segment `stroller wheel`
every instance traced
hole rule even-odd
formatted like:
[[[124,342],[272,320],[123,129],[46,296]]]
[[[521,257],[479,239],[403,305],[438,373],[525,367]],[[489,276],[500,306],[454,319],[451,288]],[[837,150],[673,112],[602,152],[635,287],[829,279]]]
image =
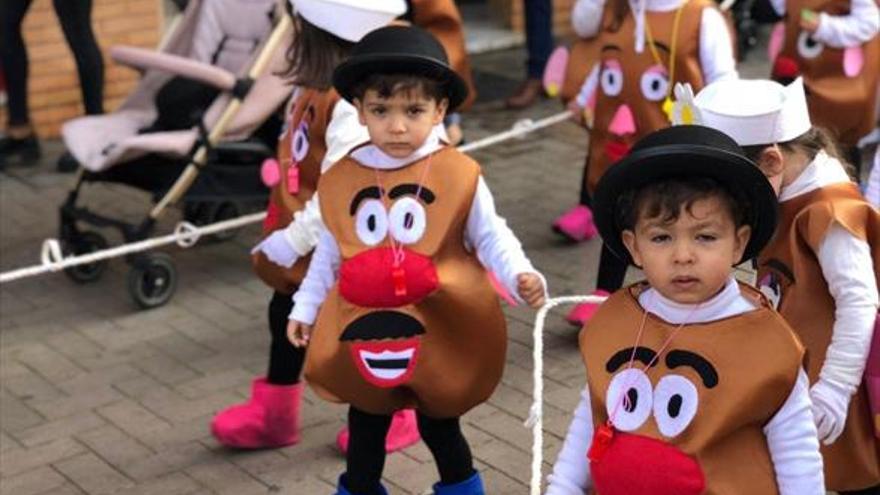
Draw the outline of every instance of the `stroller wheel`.
[[[104,249],[108,247],[108,243],[104,237],[96,232],[90,231],[86,231],[77,234],[74,238],[64,241],[65,248],[64,251],[77,255],[81,255],[90,253]],[[107,266],[107,260],[102,260],[91,263],[69,267],[63,271],[71,280],[81,284],[89,283],[98,280],[102,275]]]
[[[128,276],[128,286],[129,292],[134,301],[143,309],[149,309],[163,305],[169,301],[176,289],[177,281],[177,272],[170,256],[164,253],[153,253],[135,260]]]

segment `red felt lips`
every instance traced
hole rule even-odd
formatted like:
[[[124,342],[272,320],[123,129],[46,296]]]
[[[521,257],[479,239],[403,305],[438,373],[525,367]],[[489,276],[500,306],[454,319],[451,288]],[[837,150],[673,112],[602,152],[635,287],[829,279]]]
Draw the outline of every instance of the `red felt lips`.
[[[800,74],[800,70],[797,61],[791,58],[784,56],[778,56],[774,62],[772,72],[773,77],[777,79],[786,78],[794,79]]]
[[[613,162],[617,162],[629,153],[630,146],[622,142],[614,141],[610,141],[605,144],[605,152],[609,159]]]
[[[589,462],[597,493],[604,495],[626,495],[641,494],[664,495],[699,495],[705,491],[705,479],[701,468],[696,460],[673,446],[662,441],[638,435],[617,432],[599,460]]]
[[[340,294],[349,302],[358,306],[370,308],[392,308],[417,303],[435,291],[439,285],[437,271],[430,258],[407,249],[403,248],[403,258],[398,267],[394,267],[394,254],[389,246],[367,250],[343,262],[340,268],[339,287]]]

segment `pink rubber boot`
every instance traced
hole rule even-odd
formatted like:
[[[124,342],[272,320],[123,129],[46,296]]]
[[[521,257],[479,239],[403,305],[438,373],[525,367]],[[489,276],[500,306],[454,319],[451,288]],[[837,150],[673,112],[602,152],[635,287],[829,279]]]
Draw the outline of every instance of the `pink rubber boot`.
[[[387,434],[385,446],[387,453],[391,453],[405,448],[417,443],[420,439],[415,411],[411,409],[406,409],[394,413],[391,425]],[[344,427],[337,436],[337,446],[343,454],[347,453],[349,438],[349,431],[347,427]]]
[[[558,232],[573,241],[580,242],[588,240],[594,237],[598,234],[598,230],[594,224],[592,211],[586,206],[582,205],[578,205],[565,213],[554,221],[553,226],[554,231]]]
[[[302,389],[302,384],[286,385],[269,384],[263,376],[254,380],[252,384],[251,398],[245,403],[232,406],[218,413],[213,419],[211,425],[212,433],[221,444],[230,447],[250,449],[280,447],[294,444],[299,441],[299,414]]]
[[[582,326],[592,318],[598,309],[600,304],[595,303],[582,303],[575,306],[566,317],[566,320],[570,323],[577,326]],[[591,295],[596,296],[608,297],[610,294],[606,291],[597,288]]]

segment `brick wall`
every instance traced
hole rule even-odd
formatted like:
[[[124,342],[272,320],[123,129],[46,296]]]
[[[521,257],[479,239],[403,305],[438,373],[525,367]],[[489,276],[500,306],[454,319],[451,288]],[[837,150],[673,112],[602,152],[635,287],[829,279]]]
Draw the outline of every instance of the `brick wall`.
[[[39,135],[44,138],[58,136],[61,124],[66,120],[84,114],[74,58],[67,45],[50,0],[35,0],[24,20],[22,29],[28,51],[30,67],[28,84],[30,115]],[[131,91],[139,75],[133,70],[114,64],[108,54],[108,48],[119,44],[146,47],[155,47],[160,39],[163,20],[161,0],[93,0],[92,26],[104,57],[105,69],[104,106],[106,111],[114,110]],[[0,125],[6,126],[5,109],[0,109]]]

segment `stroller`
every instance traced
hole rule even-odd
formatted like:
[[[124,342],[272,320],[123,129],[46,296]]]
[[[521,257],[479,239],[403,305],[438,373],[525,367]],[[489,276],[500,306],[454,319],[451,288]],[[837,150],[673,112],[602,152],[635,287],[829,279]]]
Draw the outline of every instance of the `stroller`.
[[[191,0],[159,52],[127,47],[114,47],[110,53],[116,61],[145,70],[135,90],[113,114],[77,118],[65,124],[61,132],[66,146],[79,165],[75,185],[60,208],[60,241],[65,253],[80,255],[107,248],[107,239],[91,227],[118,229],[125,244],[149,238],[158,220],[172,204],[183,201],[183,218],[195,224],[205,224],[235,217],[264,203],[269,192],[260,179],[261,162],[275,155],[274,148],[281,125],[278,111],[293,90],[277,76],[290,38],[291,22],[272,0]],[[132,299],[142,308],[158,307],[169,301],[176,289],[177,273],[170,256],[164,253],[137,253],[125,257],[130,267],[127,286]],[[130,222],[77,205],[85,185],[99,182],[121,184],[151,193],[153,206],[140,222]],[[106,260],[67,268],[64,273],[78,284],[98,281],[106,267]],[[247,140],[219,142],[221,137]]]

